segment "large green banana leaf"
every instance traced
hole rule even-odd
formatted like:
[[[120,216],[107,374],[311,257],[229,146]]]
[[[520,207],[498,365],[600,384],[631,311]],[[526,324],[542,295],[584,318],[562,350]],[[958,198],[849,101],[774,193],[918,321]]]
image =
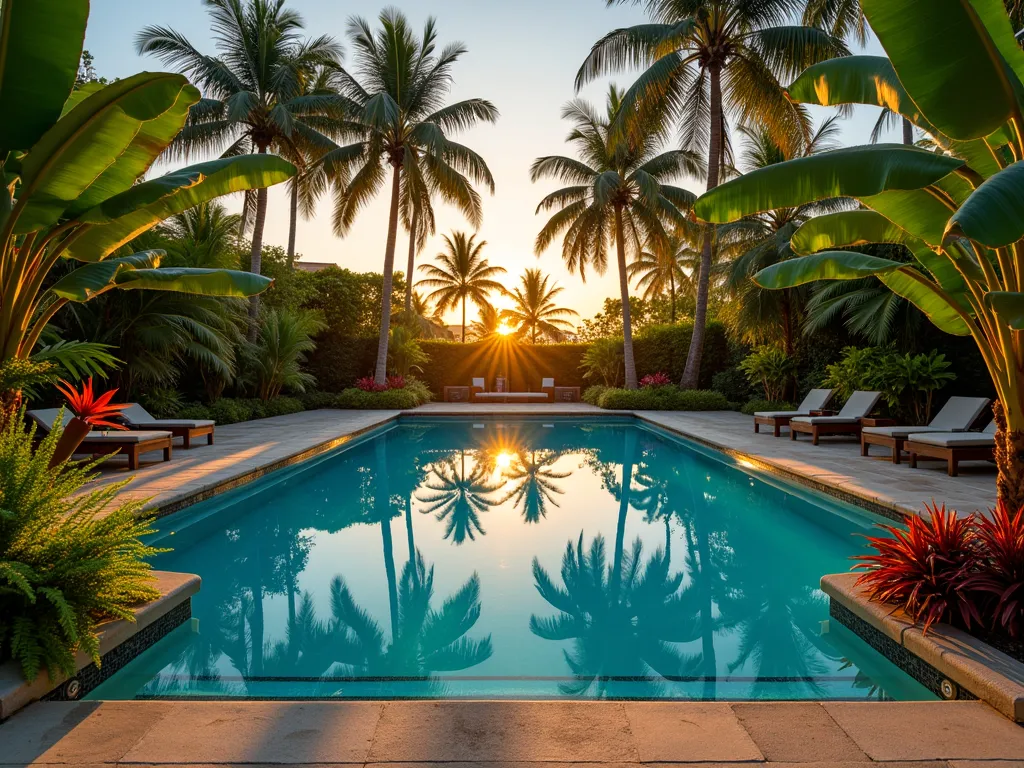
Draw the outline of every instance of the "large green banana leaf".
[[[200,164],[136,186],[83,214],[82,221],[103,222],[94,224],[69,247],[68,256],[81,261],[93,262],[103,260],[119,247],[168,218],[209,200],[235,192],[272,186],[286,180],[295,174],[295,167],[277,156],[259,154],[217,160]]]
[[[931,285],[922,274],[912,267],[906,266],[901,269],[879,273],[875,276],[894,293],[908,300],[924,313],[935,326],[946,333],[962,336],[970,335],[970,329],[955,305],[951,303]]]
[[[57,222],[65,211],[129,148],[144,124],[159,117],[176,106],[183,88],[191,88],[183,75],[156,73],[143,73],[107,86],[83,100],[62,118],[35,144],[22,161],[19,201],[25,200],[23,210],[18,219],[16,231],[22,233],[34,231]]]
[[[122,257],[114,258],[80,267],[59,279],[49,290],[58,297],[77,302],[84,302],[115,287],[118,273],[138,269],[150,269],[158,267],[166,251],[161,250],[149,250]]]
[[[906,266],[904,263],[852,251],[826,251],[815,254],[781,261],[762,270],[755,274],[752,279],[757,285],[767,289],[779,289],[796,287],[804,284],[821,280],[848,280],[876,276],[885,271],[892,271]]]
[[[1001,0],[861,0],[861,6],[870,24],[888,55],[901,83],[928,120],[945,135],[957,140],[980,139],[999,129],[1015,114],[1019,114],[1018,94],[1021,90],[1020,81],[1005,62],[981,18],[990,15],[986,6],[996,7],[1005,15]]]
[[[841,212],[814,217],[800,226],[791,239],[790,248],[798,255],[812,254],[824,250],[853,247],[868,244],[899,244],[905,246],[919,263],[927,269],[946,291],[961,292],[965,287],[962,277],[951,262],[931,249],[925,241],[912,235],[875,211],[859,210]]]
[[[825,106],[859,104],[884,107],[905,117],[921,129],[933,134],[938,132],[927,120],[902,86],[889,60],[882,56],[857,55],[828,60],[810,66],[786,89],[791,99],[797,102]]]
[[[89,0],[4,0],[0,5],[0,162],[10,150],[28,150],[57,121],[65,101],[73,88],[83,47],[89,8]]]
[[[268,288],[272,281],[268,278],[248,272],[232,270],[178,268],[158,269],[165,252],[161,250],[151,250],[82,266],[57,281],[49,290],[56,296],[70,301],[84,302],[115,288],[125,290],[142,289],[181,292],[212,296],[245,297],[257,294]]]
[[[1009,245],[1024,237],[1024,161],[1019,161],[988,179],[978,187],[950,218],[947,229],[954,234],[960,233],[977,242],[993,248]]]
[[[890,190],[918,190],[933,184],[965,164],[963,160],[904,145],[874,145],[840,149],[769,166],[744,175],[702,195],[693,207],[698,218],[711,223],[727,223],[751,214],[780,208],[793,207],[830,198],[843,197],[865,198]]]
[[[124,290],[140,289],[181,292],[211,296],[233,297],[242,298],[258,294],[267,289],[273,281],[267,277],[244,271],[216,269],[178,268],[167,268],[163,269],[142,269],[120,272],[115,279],[117,288]]]
[[[758,272],[753,278],[754,282],[765,288],[772,289],[788,288],[820,280],[849,280],[875,276],[895,293],[912,302],[941,330],[957,335],[967,335],[970,331],[957,309],[943,298],[920,272],[903,263],[851,251],[827,251],[816,254],[783,261]]]
[[[140,177],[146,172],[179,132],[187,119],[190,107],[200,100],[200,91],[188,84],[179,93],[177,100],[172,107],[154,119],[143,123],[129,146],[74,202],[63,214],[68,218],[74,218],[115,195],[131,188]]]
[[[985,299],[987,303],[996,314],[1000,318],[1011,328],[1018,331],[1024,331],[1024,293],[1012,292],[993,291],[986,294]]]
[[[884,216],[914,236],[933,246],[941,244],[945,229],[953,210],[926,188],[916,190],[892,190],[869,196],[858,198],[866,205]]]

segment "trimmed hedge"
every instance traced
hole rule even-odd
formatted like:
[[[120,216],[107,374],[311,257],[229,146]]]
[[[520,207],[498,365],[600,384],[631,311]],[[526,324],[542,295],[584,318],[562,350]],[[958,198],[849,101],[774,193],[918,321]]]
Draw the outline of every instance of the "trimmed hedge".
[[[691,411],[729,410],[729,403],[726,397],[720,393],[709,390],[682,390],[674,386],[643,388],[637,390],[607,389],[600,396],[597,401],[598,406],[605,409],[622,410],[666,410]]]
[[[796,409],[796,405],[792,403],[784,401],[771,401],[761,398],[755,398],[746,403],[740,410],[744,415],[752,415],[756,412],[769,411],[790,411]]]
[[[553,377],[558,386],[587,386],[580,367],[588,343],[540,344],[535,345],[515,342],[472,342],[464,344],[455,341],[421,340],[419,345],[430,358],[417,377],[427,385],[436,398],[442,396],[444,386],[469,385],[473,378],[484,377],[491,384],[500,374],[509,379],[511,391],[539,391],[542,378]],[[317,349],[309,355],[306,369],[316,377],[320,390],[327,392],[341,392],[351,387],[357,379],[372,374],[376,358],[377,338],[354,338],[327,332],[316,337]],[[637,333],[634,343],[638,377],[664,372],[674,381],[681,380],[692,333],[692,323],[680,323],[673,325],[648,326]],[[709,388],[714,375],[726,369],[730,361],[730,347],[724,324],[713,321],[708,324],[700,382],[701,387]]]

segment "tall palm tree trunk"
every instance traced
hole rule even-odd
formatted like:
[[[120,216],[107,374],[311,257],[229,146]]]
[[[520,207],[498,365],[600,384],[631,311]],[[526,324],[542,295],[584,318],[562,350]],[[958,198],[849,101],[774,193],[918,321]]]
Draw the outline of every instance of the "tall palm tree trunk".
[[[623,215],[621,206],[616,206],[615,211],[616,240],[619,281],[623,318],[625,385],[627,389],[637,389],[637,377],[634,354],[631,325],[631,315],[629,303],[629,288],[625,255]]]
[[[681,386],[688,389],[694,389],[698,386],[705,335],[714,231],[713,225],[706,225],[704,234],[693,328],[690,346],[682,379]],[[710,118],[711,116],[707,190],[710,191],[718,186],[723,137],[723,122],[721,79],[721,65],[712,63],[709,67],[710,83]]]
[[[466,298],[465,295],[462,299],[462,319],[461,342],[464,344],[466,341]]]
[[[1014,426],[1021,423],[1020,410],[1013,412],[1014,404],[1007,398],[1002,397],[991,406],[997,426],[994,456],[997,468],[997,499],[1006,505],[1011,515],[1024,507],[1024,431]]]
[[[250,271],[255,274],[261,274],[263,238],[268,200],[268,190],[264,188],[257,189],[256,207],[250,257]],[[257,334],[260,308],[260,297],[258,293],[250,298],[248,338],[249,342],[255,342]],[[259,154],[266,154],[266,147],[259,147]]]
[[[297,221],[298,213],[298,182],[293,178],[290,187],[290,216],[287,255],[287,261],[289,269],[294,268],[294,260],[296,248]]]
[[[904,116],[902,120],[903,138],[903,143],[906,145],[914,145],[913,132],[913,124]]]
[[[405,314],[407,319],[411,317],[412,309],[413,276],[415,267],[416,245],[418,218],[418,211],[414,210],[409,235],[409,244],[404,305]]]
[[[375,460],[377,476],[374,501],[376,513],[380,520],[385,571],[387,580],[392,636],[392,643],[395,639],[395,634],[398,630],[398,594],[392,535],[390,523],[390,492],[388,480],[387,438],[380,438],[375,445]]]
[[[401,162],[396,162],[393,166],[393,181],[388,233],[383,272],[380,331],[374,381],[377,385],[382,386],[386,383],[388,347],[391,312],[391,296],[393,284],[394,259],[397,234],[401,177]]]

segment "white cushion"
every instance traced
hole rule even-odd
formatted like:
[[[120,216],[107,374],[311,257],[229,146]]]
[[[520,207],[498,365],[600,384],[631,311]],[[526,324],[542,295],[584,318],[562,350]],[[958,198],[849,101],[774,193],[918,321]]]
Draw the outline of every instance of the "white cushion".
[[[216,422],[212,420],[186,420],[164,419],[154,419],[150,421],[131,421],[132,426],[147,427],[158,429],[163,428],[197,428],[211,426],[215,426]]]
[[[902,426],[884,426],[880,427],[866,427],[861,430],[865,433],[893,437],[904,438],[911,434],[917,434],[927,432],[946,432],[949,430],[927,426],[923,427],[919,426],[914,427]]]
[[[161,438],[169,438],[172,436],[170,432],[162,431],[130,431],[111,430],[109,431],[91,431],[84,437],[84,442],[143,442],[149,440]]]
[[[806,413],[812,410],[819,410],[824,408],[832,398],[833,393],[833,389],[811,389],[797,408],[797,412],[801,412]]]
[[[908,437],[909,442],[913,442],[945,447],[979,447],[994,446],[994,435],[976,432],[962,432],[956,433],[946,432],[938,433],[914,433]]]
[[[804,416],[794,418],[790,421],[795,422],[806,423],[814,425],[845,424],[858,423],[859,417],[850,417],[839,415],[834,416]]]
[[[485,378],[472,378],[472,387],[478,387],[484,390],[485,386]]]
[[[874,408],[881,396],[881,393],[876,391],[855,391],[840,411],[837,416],[855,420],[867,416]]]
[[[552,388],[555,386],[553,378],[542,378],[542,388]]]
[[[774,418],[787,417],[805,416],[810,413],[807,411],[796,410],[794,411],[783,411],[761,412],[754,412],[756,417]]]
[[[960,431],[968,429],[990,402],[989,398],[979,397],[963,397],[955,396],[949,398],[942,408],[930,422],[928,426],[943,431]]]

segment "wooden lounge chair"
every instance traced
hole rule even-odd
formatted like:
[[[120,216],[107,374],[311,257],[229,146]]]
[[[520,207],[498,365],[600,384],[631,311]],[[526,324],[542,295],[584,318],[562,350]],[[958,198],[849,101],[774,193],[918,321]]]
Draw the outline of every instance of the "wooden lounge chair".
[[[909,465],[915,469],[920,457],[947,461],[948,476],[957,477],[959,461],[972,460],[993,460],[994,455],[996,424],[994,420],[983,432],[916,433],[909,435],[904,444],[904,449],[909,455]]]
[[[127,456],[129,470],[138,470],[141,455],[153,451],[162,450],[164,462],[171,460],[173,435],[168,431],[94,431],[88,433],[75,453],[81,454],[108,455],[122,453]],[[48,432],[52,430],[60,409],[42,409],[28,412],[28,416],[41,428]],[[68,424],[74,416],[65,408],[63,416],[64,425]]]
[[[157,419],[151,416],[140,404],[130,403],[120,413],[121,418],[131,430],[165,430],[170,432],[174,437],[182,437],[184,449],[190,449],[192,439],[206,436],[208,445],[212,445],[214,441],[215,421],[210,420],[166,419]]]
[[[534,392],[530,391],[509,392],[489,392],[477,391],[475,382],[484,380],[474,379],[474,393],[473,397],[476,402],[498,402],[502,403],[515,402],[553,402],[555,387],[553,378],[543,378],[541,384],[541,391]]]
[[[830,389],[812,389],[794,411],[766,411],[754,413],[754,432],[759,434],[759,426],[764,425],[772,427],[774,436],[779,438],[781,428],[789,425],[791,418],[799,416],[809,416],[812,411],[819,410],[825,407],[832,398],[834,390]]]
[[[899,464],[904,445],[909,435],[932,432],[939,433],[959,433],[969,429],[974,422],[991,401],[986,397],[951,397],[927,426],[894,426],[864,427],[861,431],[861,456],[869,456],[869,445],[880,445],[891,449],[892,463]]]
[[[795,440],[798,433],[811,434],[813,445],[818,445],[820,436],[850,434],[859,435],[861,428],[860,419],[868,416],[874,408],[881,396],[881,392],[863,391],[855,391],[837,416],[802,416],[790,418],[790,439]]]

